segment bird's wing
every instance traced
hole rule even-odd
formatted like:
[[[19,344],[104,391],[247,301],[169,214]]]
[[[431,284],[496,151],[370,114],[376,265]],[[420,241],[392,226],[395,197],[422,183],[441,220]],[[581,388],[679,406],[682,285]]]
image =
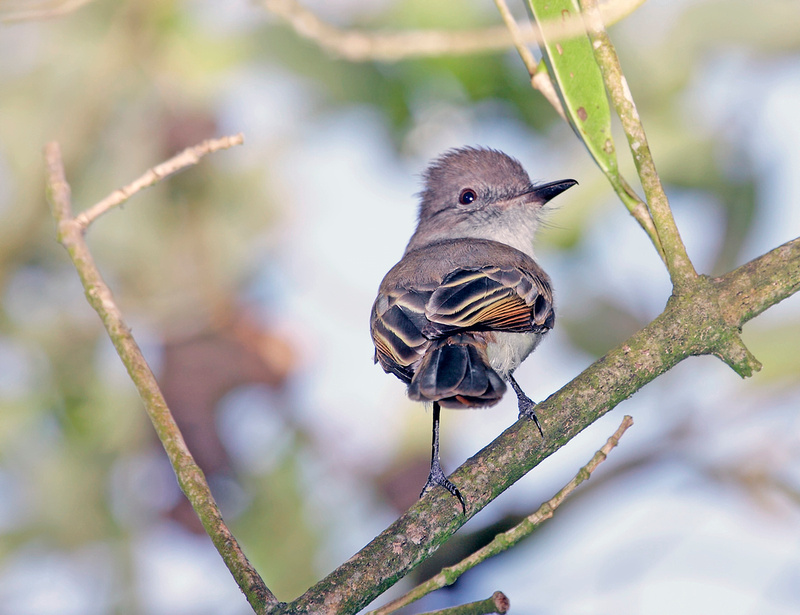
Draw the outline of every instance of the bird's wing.
[[[435,337],[449,334],[456,330],[497,330],[515,332],[540,331],[552,328],[554,321],[552,292],[547,281],[516,266],[485,266],[472,269],[466,268],[458,269],[445,276],[440,284],[430,295],[425,306],[425,316],[429,323],[422,331],[426,336]]]
[[[410,382],[413,375],[413,365],[423,356],[431,341],[422,331],[429,323],[425,315],[425,304],[434,289],[413,289],[395,288],[380,293],[373,306],[371,318],[371,335],[376,348],[375,361],[380,363],[384,370],[392,373],[405,382]]]
[[[413,375],[413,365],[424,355],[432,340],[450,335],[457,331],[479,331],[498,330],[514,332],[543,331],[552,327],[554,323],[552,292],[547,281],[521,268],[513,266],[485,266],[478,268],[458,268],[444,276],[440,282],[412,289],[400,286],[383,290],[374,304],[371,322],[371,332],[376,349],[375,360],[381,364],[385,371],[393,373],[408,383]]]

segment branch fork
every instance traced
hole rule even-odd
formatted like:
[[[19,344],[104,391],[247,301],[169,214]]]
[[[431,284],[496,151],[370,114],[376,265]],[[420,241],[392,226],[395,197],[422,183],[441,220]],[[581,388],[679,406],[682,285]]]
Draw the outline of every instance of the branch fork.
[[[215,546],[256,613],[264,613],[267,605],[277,604],[277,600],[247,559],[223,519],[203,473],[190,452],[161,392],[154,376],[113,298],[113,294],[103,279],[94,261],[84,237],[86,229],[99,216],[122,203],[138,191],[183,168],[195,164],[208,153],[242,143],[242,135],[209,141],[186,150],[177,156],[147,172],[138,180],[111,195],[76,218],[72,214],[71,191],[66,179],[59,144],[54,142],[45,145],[45,157],[47,172],[47,194],[57,226],[58,241],[66,248],[81,279],[88,301],[99,315],[143,402],[148,415],[171,463],[181,489],[189,500]]]

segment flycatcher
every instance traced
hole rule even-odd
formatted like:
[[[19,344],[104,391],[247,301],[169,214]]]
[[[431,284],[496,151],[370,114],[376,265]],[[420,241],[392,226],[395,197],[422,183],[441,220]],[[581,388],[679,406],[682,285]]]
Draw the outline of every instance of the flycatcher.
[[[555,317],[550,279],[534,259],[532,244],[543,205],[577,183],[572,178],[534,186],[519,161],[493,149],[467,147],[448,151],[429,166],[425,173],[417,226],[400,261],[385,275],[372,309],[370,322],[376,362],[407,384],[410,399],[433,403],[432,468],[421,494],[439,484],[457,498],[466,513],[465,499],[443,472],[439,460],[439,433],[440,407],[461,408],[493,406],[502,398],[508,382],[517,396],[520,416],[529,417],[542,431],[534,411],[535,403],[523,393],[512,374],[554,325]]]

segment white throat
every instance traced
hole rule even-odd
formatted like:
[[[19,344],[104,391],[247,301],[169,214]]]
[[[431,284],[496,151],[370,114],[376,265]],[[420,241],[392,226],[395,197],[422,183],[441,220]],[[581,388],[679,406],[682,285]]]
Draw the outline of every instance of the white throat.
[[[429,228],[422,232],[418,230],[410,240],[406,252],[443,240],[469,238],[493,240],[512,247],[524,253],[534,259],[533,238],[539,223],[535,218],[525,218],[520,216],[513,220],[493,220],[484,224],[476,224],[471,221],[464,221],[451,226],[444,226],[435,230]]]

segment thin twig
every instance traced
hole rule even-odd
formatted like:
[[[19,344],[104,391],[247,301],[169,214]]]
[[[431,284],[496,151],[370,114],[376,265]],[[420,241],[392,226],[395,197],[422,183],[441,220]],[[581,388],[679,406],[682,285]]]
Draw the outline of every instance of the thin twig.
[[[370,615],[387,615],[419,599],[435,590],[452,584],[463,574],[487,559],[512,547],[529,535],[546,520],[552,517],[556,508],[583,482],[589,479],[594,470],[606,459],[608,454],[618,443],[623,434],[633,423],[633,419],[626,415],[616,431],[586,465],[580,469],[573,479],[568,483],[554,496],[516,526],[505,532],[498,534],[491,542],[456,564],[445,568],[439,573],[413,589],[403,596],[370,613]]]
[[[607,34],[597,0],[580,0],[588,33],[596,59],[601,69],[605,83],[627,138],[645,195],[648,207],[662,247],[673,286],[678,293],[698,277],[687,253],[675,222],[649,147],[643,126],[615,50]]]
[[[513,43],[517,50],[531,77],[538,71],[538,63],[527,45],[530,41],[526,39],[513,16],[505,1],[506,0],[495,0],[495,3],[512,39]]]
[[[529,73],[532,87],[540,91],[562,118],[567,121],[566,115],[555,88],[549,75],[546,71],[539,70],[539,65],[527,45],[529,43],[513,16],[507,5],[505,0],[495,0],[496,5],[507,27],[516,48]]]
[[[336,27],[326,22],[295,0],[262,0],[262,4],[270,11],[283,19],[300,35],[339,57],[355,62],[372,61],[397,61],[415,57],[470,54],[505,50],[513,46],[507,28],[501,26],[468,30],[412,30],[396,32],[374,32]],[[602,13],[607,23],[615,23],[635,10],[645,0],[611,0],[602,5]],[[584,31],[580,20],[572,20],[576,22],[564,29],[564,36],[568,38]],[[535,30],[523,33],[527,43],[539,43],[541,38]]]
[[[510,602],[506,596],[500,591],[495,591],[492,596],[484,600],[478,601],[434,611],[427,612],[420,615],[493,615],[491,614],[503,615],[508,612],[510,606]]]
[[[67,250],[79,275],[89,302],[99,315],[143,402],[146,410],[171,463],[179,483],[234,578],[257,613],[263,613],[266,607],[278,602],[243,553],[236,540],[224,522],[202,471],[194,460],[168,407],[153,375],[96,265],[84,238],[84,227],[72,215],[71,192],[65,177],[59,144],[52,142],[45,146],[45,158],[47,170],[47,193],[57,225],[58,240]]]
[[[236,135],[206,140],[197,145],[189,147],[170,159],[148,170],[140,177],[129,184],[113,192],[105,198],[81,213],[75,219],[76,223],[84,230],[96,219],[114,207],[121,205],[136,193],[189,166],[197,164],[201,158],[208,154],[242,144],[244,139],[240,132]]]

